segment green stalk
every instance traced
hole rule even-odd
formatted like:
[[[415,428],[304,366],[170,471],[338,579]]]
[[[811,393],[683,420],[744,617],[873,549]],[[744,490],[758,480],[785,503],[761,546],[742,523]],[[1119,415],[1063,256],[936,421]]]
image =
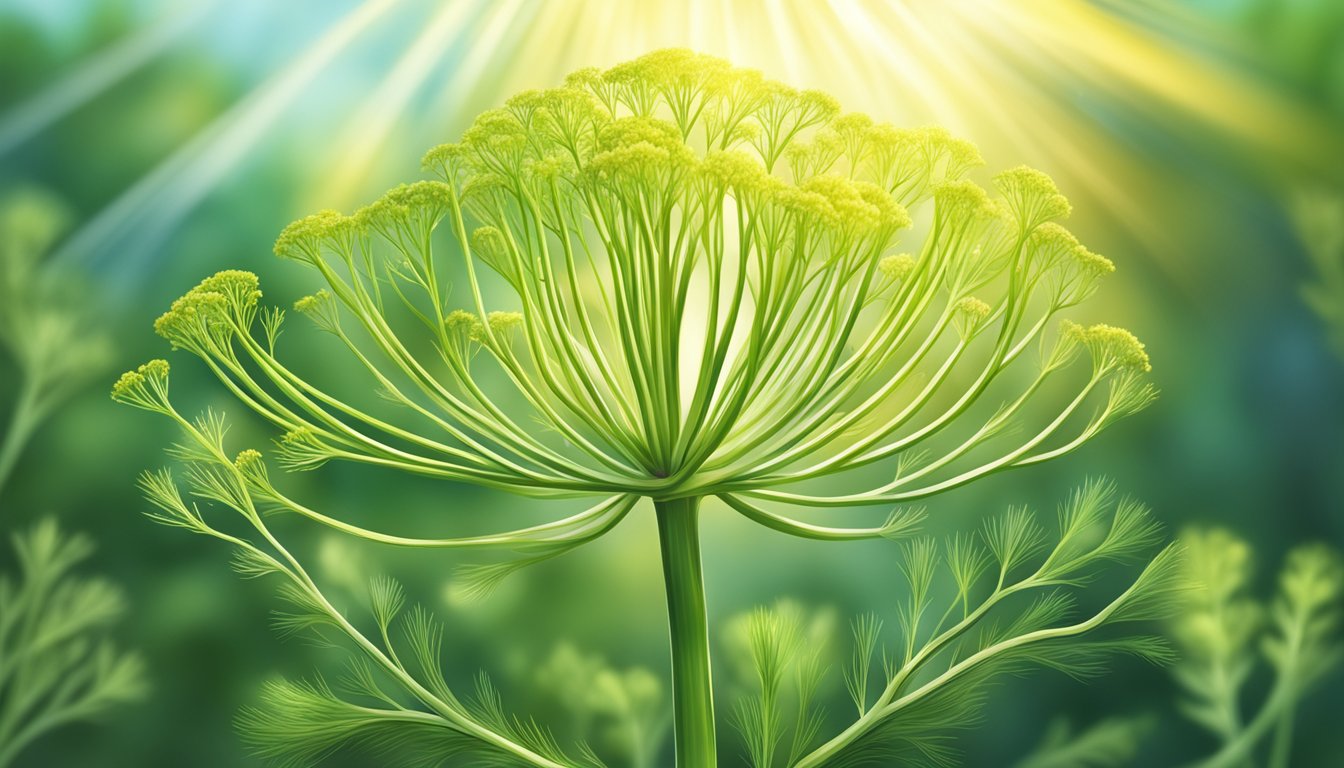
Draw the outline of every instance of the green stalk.
[[[39,393],[32,376],[27,376],[23,382],[8,427],[0,444],[0,489],[4,488],[31,436],[44,415],[38,408]]]
[[[699,544],[699,496],[665,501],[655,501],[669,614],[674,706],[674,740],[677,765],[686,768],[713,768],[716,764],[714,711],[706,610]]]

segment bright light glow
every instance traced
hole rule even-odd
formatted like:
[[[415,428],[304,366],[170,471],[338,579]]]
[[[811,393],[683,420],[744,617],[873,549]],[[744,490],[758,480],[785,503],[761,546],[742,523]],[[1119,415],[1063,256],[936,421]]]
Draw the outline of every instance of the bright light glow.
[[[1170,245],[1144,212],[1155,169],[1136,167],[1121,121],[1141,120],[1144,128],[1184,136],[1188,146],[1218,145],[1274,171],[1335,162],[1334,137],[1321,118],[1221,62],[1192,53],[1162,33],[1190,21],[1168,5],[1139,1],[1123,6],[1124,15],[1084,0],[952,0],[941,2],[829,0],[805,4],[779,0],[688,0],[660,3],[571,0],[548,2],[467,0],[444,4],[415,32],[373,92],[344,94],[322,71],[396,1],[370,0],[339,21],[311,47],[124,193],[68,243],[65,254],[93,253],[115,235],[136,231],[138,252],[157,242],[256,145],[306,88],[334,89],[351,104],[335,139],[316,147],[324,154],[309,197],[316,207],[348,207],[385,185],[376,169],[407,166],[407,156],[464,128],[476,111],[522,89],[553,86],[568,72],[586,65],[606,66],[665,46],[684,46],[725,57],[801,87],[818,87],[836,95],[845,106],[902,125],[941,124],[979,144],[993,167],[1025,162],[1053,174],[1083,210],[1102,211],[1160,252]],[[49,123],[116,73],[94,75],[92,61],[71,84],[59,83],[27,107],[0,124],[12,131]],[[161,30],[136,37],[120,60],[123,71],[163,48],[169,33]],[[429,81],[443,86],[437,94],[422,94]]]
[[[343,50],[399,0],[370,0],[343,18],[291,64],[280,71],[139,180],[66,241],[54,258],[58,262],[80,257],[93,264],[115,252],[125,258],[141,257],[164,237],[264,135],[266,131],[305,87]],[[130,231],[136,232],[134,247],[110,249],[109,244],[125,243],[121,236]]]
[[[175,11],[161,21],[98,53],[79,65],[75,70],[45,88],[30,99],[16,106],[0,120],[0,155],[7,153],[141,67],[174,44],[200,20],[206,10],[215,5],[214,0],[209,0],[191,8]]]
[[[446,3],[432,18],[376,89],[352,113],[358,118],[349,122],[336,154],[340,159],[334,166],[330,182],[322,186],[322,194],[328,205],[348,204],[351,194],[368,176],[380,150],[400,120],[405,119],[407,107],[433,69],[453,45],[462,43],[461,36],[468,27],[467,21],[478,8],[475,4],[464,2]]]

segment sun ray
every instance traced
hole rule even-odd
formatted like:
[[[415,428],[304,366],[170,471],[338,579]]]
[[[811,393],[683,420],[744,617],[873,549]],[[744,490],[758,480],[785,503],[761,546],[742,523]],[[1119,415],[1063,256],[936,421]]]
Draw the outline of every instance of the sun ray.
[[[516,24],[523,6],[523,0],[499,0],[492,4],[492,13],[486,14],[481,29],[470,34],[472,43],[429,113],[436,115],[454,115],[462,112],[462,104],[473,104],[478,92],[488,87],[492,87],[486,74],[495,57],[513,58],[510,54],[520,46],[520,38],[537,26]],[[518,78],[520,71],[507,72],[505,78]]]
[[[316,189],[317,200],[310,201],[308,208],[346,208],[367,178],[389,136],[404,118],[407,106],[420,90],[436,65],[440,63],[448,50],[461,43],[469,27],[467,21],[480,11],[480,2],[447,3],[435,13],[373,92],[353,110],[343,136],[337,143],[336,155],[341,159],[326,182]]]
[[[11,109],[0,121],[0,156],[6,154],[137,70],[176,43],[199,23],[216,4],[215,0],[207,1],[172,12],[163,19],[91,56],[71,72]]]
[[[1339,138],[1318,116],[1252,79],[1168,45],[1126,18],[1107,13],[1079,0],[1061,0],[1048,19],[1031,11],[1029,5],[982,3],[986,14],[978,17],[982,30],[994,29],[996,36],[1034,40],[1035,44],[1025,51],[1018,46],[1000,46],[1005,55],[1018,51],[1019,64],[1037,59],[1029,71],[1039,76],[1038,87],[1048,87],[1052,78],[1077,78],[1130,108],[1161,119],[1175,113],[1217,130],[1219,135],[1299,165],[1339,162],[1321,151],[1332,147]],[[976,15],[966,13],[967,23],[975,23]]]
[[[1139,212],[1147,204],[1138,191],[1170,171],[1130,150],[1125,127],[1107,118],[1117,113],[1185,141],[1244,148],[1245,163],[1258,170],[1309,167],[1327,173],[1334,136],[1320,117],[1235,68],[1231,42],[1178,7],[1147,1],[1130,3],[1059,0],[1047,12],[1028,0],[964,0],[935,4],[896,0],[856,4],[838,0],[806,5],[780,0],[687,0],[681,3],[617,3],[593,0],[458,2],[435,7],[426,27],[416,30],[372,94],[350,98],[350,125],[326,151],[332,171],[309,193],[329,205],[344,206],[372,172],[394,135],[416,136],[461,129],[459,115],[494,103],[491,93],[554,85],[558,74],[585,65],[604,66],[660,46],[686,46],[731,59],[804,87],[826,87],[846,105],[904,125],[939,123],[980,143],[993,157],[1018,159],[1050,170],[1072,192],[1092,199],[1153,253],[1169,248],[1168,236]],[[62,254],[143,250],[165,235],[254,147],[291,102],[370,20],[396,0],[372,0],[340,22],[312,47],[136,183],[71,239]],[[63,84],[43,93],[47,104],[69,105],[100,82],[87,74],[79,87]],[[411,121],[406,114],[431,79],[442,87]],[[1220,47],[1204,56],[1181,41],[1193,34]],[[0,152],[19,121],[18,112],[0,123]],[[155,41],[169,33],[150,30],[135,39]],[[452,59],[452,71],[436,77],[434,67]],[[138,248],[120,248],[134,231]],[[99,66],[104,81],[120,74]],[[1160,260],[1169,274],[1182,266]],[[47,123],[60,111],[46,107]]]
[[[337,22],[300,56],[166,158],[71,236],[53,258],[59,262],[81,261],[96,269],[113,253],[136,254],[126,259],[144,258],[175,226],[264,136],[266,131],[310,82],[323,72],[324,68],[374,22],[401,0],[368,0]],[[135,243],[124,242],[133,232]],[[118,270],[118,274],[132,274],[132,270]]]

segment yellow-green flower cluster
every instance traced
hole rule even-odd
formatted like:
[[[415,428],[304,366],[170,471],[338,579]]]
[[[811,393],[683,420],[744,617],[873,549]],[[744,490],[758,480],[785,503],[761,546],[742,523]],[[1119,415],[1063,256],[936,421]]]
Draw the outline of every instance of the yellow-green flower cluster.
[[[1132,333],[1124,329],[1104,324],[1085,326],[1069,323],[1065,330],[1087,348],[1091,354],[1095,365],[1099,369],[1120,368],[1143,372],[1151,371],[1150,361],[1144,344],[1137,339]]]
[[[992,309],[990,305],[982,300],[974,297],[965,297],[954,304],[953,310],[956,316],[955,320],[958,324],[960,332],[963,338],[969,337],[982,327],[984,323],[990,316]]]
[[[261,294],[257,276],[249,271],[226,270],[207,278],[186,294],[173,302],[169,310],[156,319],[154,326],[156,333],[168,340],[177,348],[183,348],[202,354],[209,354],[225,347],[229,336],[238,330],[248,328],[254,319]]]
[[[115,401],[152,411],[160,411],[164,409],[168,396],[168,384],[169,364],[166,360],[156,359],[141,365],[136,369],[122,374],[114,384],[111,395]]]
[[[1071,207],[1046,173],[1019,167],[993,176],[989,189],[967,177],[983,161],[975,147],[939,128],[897,128],[839,108],[826,94],[797,90],[712,57],[669,49],[609,69],[577,71],[559,88],[524,92],[478,117],[457,142],[434,148],[422,162],[438,179],[401,185],[351,215],[328,210],[295,222],[276,240],[275,253],[315,267],[326,285],[292,306],[347,344],[380,395],[404,406],[402,422],[379,419],[275,358],[281,312],[263,315],[263,340],[252,338],[260,290],[250,272],[221,272],[185,294],[155,325],[164,338],[205,358],[288,436],[280,454],[291,466],[311,467],[333,457],[542,493],[627,493],[661,498],[736,493],[800,504],[887,503],[926,495],[1004,467],[1028,465],[1066,452],[1152,399],[1152,389],[1137,378],[1151,367],[1144,346],[1127,331],[1107,325],[1058,325],[1056,313],[1081,303],[1114,267],[1058,223]],[[1030,406],[1042,380],[1070,362],[1075,346],[1090,350],[1095,369],[1074,401],[1037,417]],[[835,499],[795,493],[785,486],[886,461],[900,466],[896,480]],[[999,372],[1026,359],[1033,344],[1043,350],[1035,377],[1018,392]],[[966,428],[966,444],[952,456],[925,455],[920,442]],[[1078,434],[1065,434],[1068,414],[1103,396],[1107,404]],[[1009,407],[980,414],[976,403],[991,389]],[[1034,417],[1044,426],[1036,434],[1002,428]],[[997,442],[999,454],[972,449]]]
[[[1016,217],[1022,230],[1028,232],[1051,220],[1066,217],[1072,212],[1072,206],[1060,192],[1051,178],[1041,171],[1023,166],[999,173],[994,180],[996,186],[1003,195],[1008,206]]]
[[[278,256],[316,263],[320,262],[326,249],[339,249],[345,239],[355,231],[356,224],[353,218],[329,209],[302,218],[290,224],[281,233],[274,244],[274,251]]]
[[[170,415],[189,435],[182,457],[193,494],[239,512],[258,534],[246,540],[214,531],[204,515],[185,505],[166,472],[145,481],[165,520],[227,539],[240,549],[245,573],[281,573],[306,612],[293,622],[334,623],[401,685],[416,677],[338,614],[268,529],[262,512],[278,509],[362,539],[401,546],[508,549],[522,557],[468,570],[461,592],[484,591],[521,566],[561,554],[603,535],[645,498],[656,505],[671,598],[678,752],[688,765],[712,765],[715,747],[695,512],[706,496],[771,529],[823,541],[900,536],[920,514],[897,508],[880,527],[844,528],[799,521],[762,506],[887,506],[937,494],[993,473],[1061,457],[1152,400],[1147,352],[1132,333],[1107,325],[1060,324],[1059,311],[1079,304],[1114,267],[1056,223],[1071,207],[1047,174],[1022,167],[994,176],[988,189],[967,177],[983,161],[973,146],[937,128],[902,129],[842,111],[829,95],[794,89],[713,57],[667,49],[606,70],[581,69],[556,89],[524,92],[478,117],[457,142],[431,149],[422,164],[437,179],[402,185],[351,215],[325,210],[282,231],[274,252],[315,269],[324,285],[292,306],[347,348],[352,368],[304,370],[283,360],[282,310],[262,308],[255,274],[220,272],[185,294],[155,325],[161,336],[203,358],[236,397],[282,432],[274,458],[288,470],[309,470],[335,460],[538,496],[600,498],[582,513],[528,528],[467,538],[419,539],[363,528],[290,499],[271,482],[259,451],[226,452],[223,418],[184,419],[167,400],[167,364],[152,363],[122,377],[113,397]],[[565,765],[464,710],[440,678],[408,688],[455,733],[476,735],[523,764]],[[1026,516],[1010,515],[987,537],[1003,578],[1034,545]],[[1149,536],[1134,510],[1122,505],[1114,528],[1093,553],[1104,559]],[[926,595],[937,559],[931,542],[907,550],[913,594]],[[374,597],[384,647],[401,597],[386,585]],[[1092,374],[1042,386],[1084,348],[1092,353]],[[964,590],[988,560],[962,547],[953,567]],[[1080,554],[1051,554],[1041,572],[1062,580]],[[314,697],[290,689],[274,703],[312,708]],[[894,680],[885,695],[896,708],[904,680]],[[904,618],[917,631],[922,608]],[[1123,604],[1137,616],[1144,599]]]

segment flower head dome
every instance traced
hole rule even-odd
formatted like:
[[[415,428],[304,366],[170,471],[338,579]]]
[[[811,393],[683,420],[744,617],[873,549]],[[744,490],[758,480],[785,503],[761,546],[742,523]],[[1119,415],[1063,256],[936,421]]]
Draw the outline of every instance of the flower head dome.
[[[972,145],[935,128],[901,129],[841,110],[823,93],[798,91],[712,57],[670,49],[608,69],[575,72],[561,88],[523,93],[479,117],[458,141],[427,152],[423,165],[438,178],[398,187],[351,216],[328,210],[294,223],[275,242],[278,255],[313,266],[326,286],[294,307],[349,344],[375,389],[406,406],[407,421],[393,425],[324,393],[320,380],[284,368],[257,336],[279,331],[255,328],[260,290],[250,273],[226,272],[207,279],[172,306],[156,326],[173,344],[222,363],[254,357],[265,376],[229,363],[216,369],[286,432],[305,430],[345,458],[539,494],[629,494],[659,499],[733,494],[805,505],[884,504],[922,497],[1001,469],[1030,464],[1074,447],[1114,417],[1101,381],[1148,370],[1147,354],[1129,332],[1107,326],[1058,328],[1053,315],[1082,301],[1114,266],[1056,223],[1071,207],[1046,174],[1020,166],[993,177],[993,193],[966,177],[982,161]],[[1004,371],[1030,366],[1029,347],[1087,347],[1096,363],[1067,408],[1033,406],[1041,381]],[[898,478],[831,497],[800,490],[819,476],[873,476],[859,470],[885,462],[903,466]],[[414,335],[438,348],[448,370],[434,373]],[[395,325],[390,301],[410,307],[419,327]],[[449,284],[466,286],[467,304],[450,308]],[[1038,427],[1012,431],[985,428],[1008,420]],[[1050,362],[1035,377],[1043,380],[1065,367]],[[981,399],[996,403],[982,418],[975,415]],[[1102,398],[1089,419],[1083,401]]]

